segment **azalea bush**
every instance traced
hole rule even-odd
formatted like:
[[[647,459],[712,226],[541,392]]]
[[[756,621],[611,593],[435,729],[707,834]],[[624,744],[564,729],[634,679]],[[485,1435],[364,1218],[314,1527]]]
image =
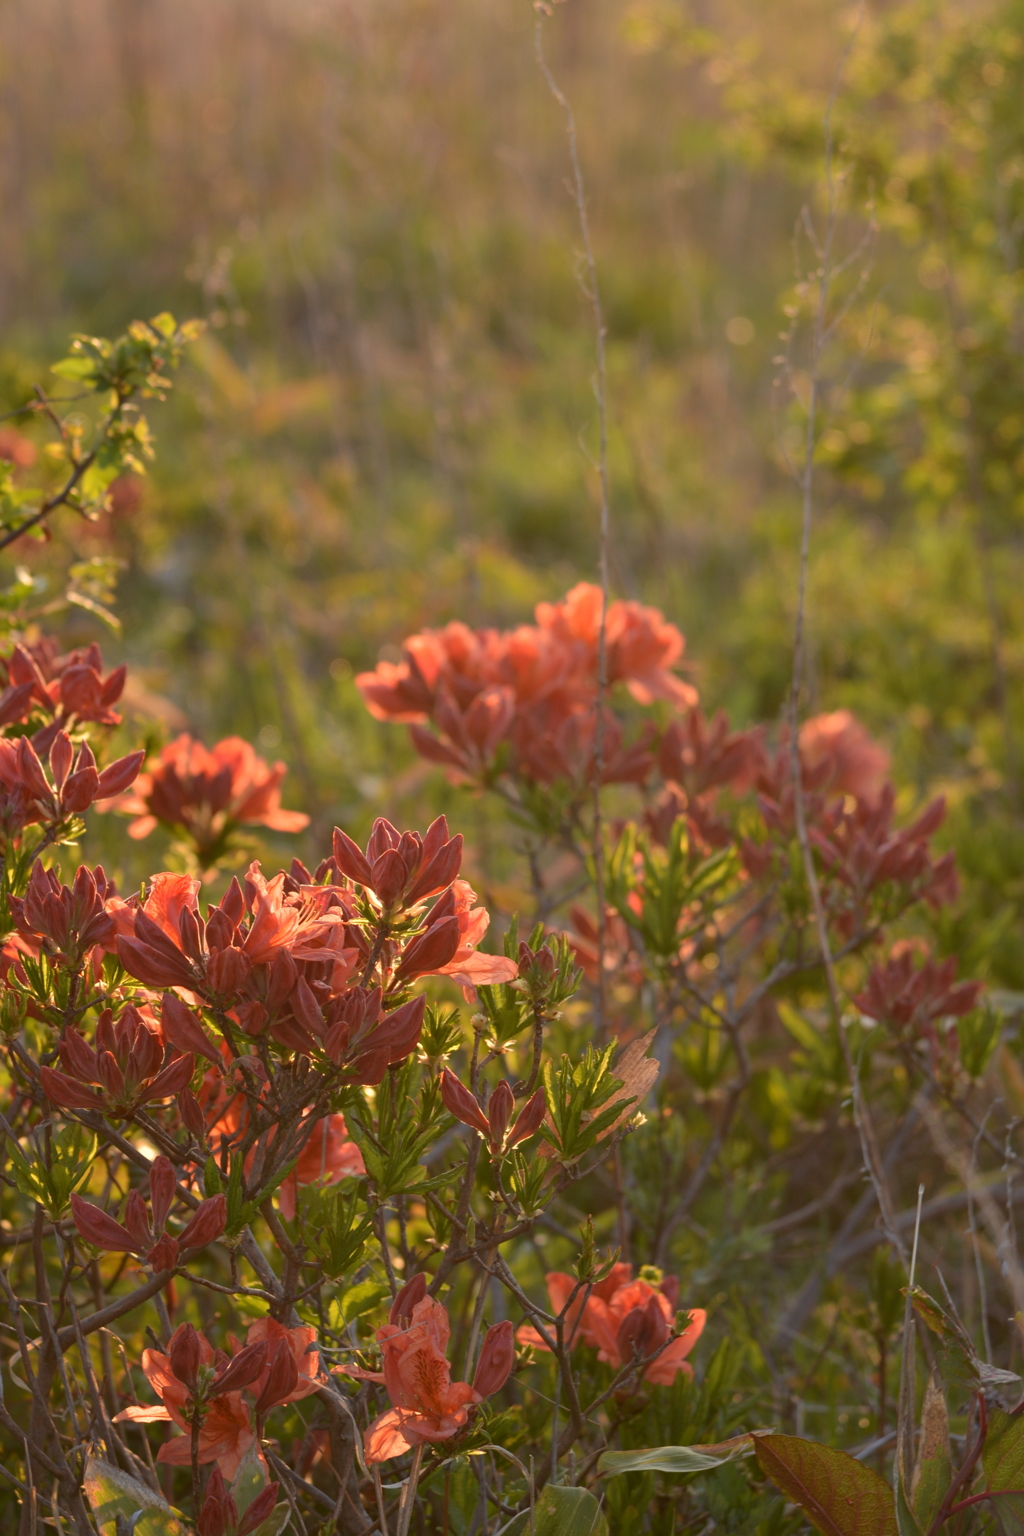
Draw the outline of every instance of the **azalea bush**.
[[[252,839],[299,837],[314,811],[282,807],[286,770],[240,739],[125,742],[125,668],[107,670],[97,643],[65,652],[42,628],[31,576],[22,571],[6,596],[0,724],[4,1047],[1,1476],[11,1529],[214,1536],[302,1533],[769,1532],[982,1531],[1024,1499],[1013,1314],[1024,1315],[1024,1284],[1012,1236],[1017,1125],[990,1063],[1016,1072],[1007,1022],[943,944],[959,889],[953,855],[940,844],[944,802],[897,799],[887,753],[847,710],[743,731],[703,711],[679,630],[663,613],[583,582],[508,631],[454,623],[408,636],[400,655],[355,679],[368,711],[390,729],[404,726],[452,808],[492,799],[522,877],[520,909],[478,895],[486,868],[443,813],[419,831],[377,815],[366,838],[335,826],[314,859],[275,869]],[[55,453],[39,461],[7,430],[2,545],[45,531],[58,516],[101,516],[118,481],[152,451],[139,400],[161,395],[193,330],[162,316],[112,343],[81,337],[55,373],[79,394],[38,393],[24,431],[53,430]],[[89,835],[119,825],[166,856],[132,891],[88,859]],[[834,1423],[806,1423],[812,1393],[834,1406]],[[941,1269],[949,1252],[959,1265],[959,1303]]]

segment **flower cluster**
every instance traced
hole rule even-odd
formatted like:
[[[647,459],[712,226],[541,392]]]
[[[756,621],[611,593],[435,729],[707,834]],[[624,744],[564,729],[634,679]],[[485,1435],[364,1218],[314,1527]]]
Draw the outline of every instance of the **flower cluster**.
[[[33,743],[26,735],[16,739],[0,738],[0,833],[8,844],[18,841],[25,828],[42,822],[54,830],[80,815],[98,800],[121,792],[135,780],[145,754],[132,752],[100,771],[88,741],[75,749],[67,732],[59,729],[50,736],[48,751],[49,780]]]
[[[369,1464],[391,1459],[419,1445],[451,1440],[464,1429],[474,1408],[503,1387],[514,1366],[513,1327],[506,1321],[491,1326],[485,1335],[472,1382],[452,1381],[447,1352],[452,1327],[445,1308],[427,1294],[427,1278],[421,1271],[396,1294],[387,1323],[375,1333],[383,1357],[381,1374],[350,1367],[339,1368],[385,1385],[393,1406],[374,1420],[364,1435],[364,1455]]]
[[[31,739],[39,754],[46,752],[60,731],[70,733],[89,723],[112,727],[121,723],[122,717],[114,708],[124,690],[128,670],[123,664],[104,676],[102,653],[97,643],[62,655],[53,639],[44,636],[34,643],[16,643],[10,654],[0,660],[0,676],[6,684],[0,698],[0,724],[24,723],[36,716],[44,720]],[[106,794],[118,793],[107,788]]]
[[[224,854],[239,826],[258,825],[279,832],[300,832],[310,823],[307,814],[280,807],[280,787],[287,771],[285,763],[267,764],[248,743],[237,737],[226,738],[210,749],[186,733],[169,743],[136,779],[132,792],[113,801],[115,808],[132,817],[128,835],[137,840],[146,838],[159,824],[189,842],[204,870]]]
[[[564,1336],[570,1349],[582,1343],[598,1350],[598,1359],[618,1370],[636,1362],[643,1379],[652,1384],[669,1385],[680,1372],[693,1375],[687,1358],[704,1330],[707,1315],[703,1309],[691,1309],[681,1330],[674,1328],[680,1287],[674,1276],[665,1277],[655,1270],[644,1271],[634,1280],[631,1264],[615,1263],[605,1278],[588,1288],[568,1274],[550,1271],[545,1277],[552,1310],[564,1320]],[[523,1325],[517,1334],[520,1342],[546,1352],[549,1347],[535,1326]]]
[[[125,1203],[122,1223],[76,1194],[71,1195],[72,1216],[79,1234],[86,1242],[103,1251],[139,1254],[156,1272],[173,1269],[221,1237],[226,1225],[226,1201],[222,1193],[203,1200],[183,1230],[175,1237],[166,1233],[166,1224],[176,1192],[176,1178],[172,1164],[165,1156],[157,1156],[149,1169],[150,1201],[149,1208],[139,1188],[130,1192]]]
[[[142,1357],[143,1370],[161,1405],[124,1408],[114,1422],[171,1422],[187,1433],[163,1443],[157,1459],[170,1466],[187,1466],[192,1458],[190,1437],[193,1424],[198,1423],[198,1463],[216,1462],[222,1476],[233,1480],[245,1455],[257,1447],[263,1419],[273,1407],[297,1401],[320,1389],[318,1357],[309,1351],[315,1340],[315,1330],[301,1326],[289,1329],[265,1317],[250,1325],[247,1344],[231,1358],[215,1348],[190,1323],[182,1323],[170,1338],[166,1352],[147,1348]],[[246,1402],[244,1392],[254,1400]]]
[[[410,724],[413,743],[422,755],[467,778],[485,778],[504,768],[545,785],[563,778],[584,785],[594,774],[599,734],[603,782],[641,782],[650,770],[651,730],[633,745],[626,745],[617,718],[606,711],[599,733],[596,709],[601,663],[602,594],[598,587],[581,582],[560,602],[538,604],[535,624],[508,631],[472,630],[458,622],[408,638],[400,663],[383,662],[355,679],[369,710],[378,718]],[[623,683],[642,705],[662,698],[678,709],[696,703],[696,690],[674,673],[684,652],[684,637],[655,609],[633,602],[610,602],[605,618],[604,665],[608,685]]]
[[[947,1068],[949,1057],[957,1055],[957,1036],[948,1027],[972,1010],[978,1002],[982,987],[978,981],[956,981],[957,957],[951,956],[941,962],[931,958],[925,945],[902,941],[894,945],[887,960],[871,968],[864,989],[852,999],[865,1017],[885,1026],[899,1042],[926,1050],[934,1070]]]

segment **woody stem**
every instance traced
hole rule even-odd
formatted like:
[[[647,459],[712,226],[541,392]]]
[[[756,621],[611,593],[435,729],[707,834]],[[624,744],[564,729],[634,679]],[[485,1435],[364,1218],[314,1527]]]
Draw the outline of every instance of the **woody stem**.
[[[200,1511],[201,1487],[199,1456],[199,1445],[202,1417],[199,1405],[195,1404],[192,1411],[191,1420],[191,1467],[193,1514],[197,1519]]]
[[[384,1496],[380,1476],[379,1467],[375,1462],[372,1467],[372,1474],[378,1509],[378,1515],[380,1524],[381,1536],[389,1536],[389,1529],[386,1514]]]
[[[399,1519],[397,1536],[408,1536],[412,1512],[415,1502],[417,1485],[424,1447],[421,1443],[415,1447],[407,1480],[402,1495],[399,1511]]]

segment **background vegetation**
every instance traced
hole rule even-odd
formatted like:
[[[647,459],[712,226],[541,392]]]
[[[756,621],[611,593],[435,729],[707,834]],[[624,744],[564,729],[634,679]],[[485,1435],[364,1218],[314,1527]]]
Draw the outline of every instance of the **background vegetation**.
[[[369,718],[352,680],[427,624],[513,625],[597,570],[599,500],[592,333],[577,278],[578,225],[567,189],[564,123],[534,63],[532,7],[492,0],[4,0],[0,16],[0,413],[20,407],[72,330],[111,334],[164,308],[208,320],[159,419],[160,456],[146,480],[124,480],[97,523],[65,516],[32,564],[58,592],[68,562],[116,558],[119,634],[78,606],[56,622],[67,645],[101,638],[108,663],[129,662],[124,752],[143,728],[154,745],[188,727],[209,743],[235,732],[290,766],[284,801],[311,814],[307,833],[265,836],[266,866],[323,848],[337,823],[362,842],[375,814],[421,828],[442,810],[467,837],[466,870],[497,914],[532,910],[524,869],[498,802],[458,791],[407,746],[403,732]],[[1007,1122],[1024,1112],[1016,1023],[1024,995],[1024,621],[1022,308],[1024,7],[1019,0],[937,0],[856,7],[812,0],[566,0],[546,29],[550,64],[575,109],[607,327],[613,592],[656,605],[687,634],[687,666],[707,713],[724,706],[735,726],[782,721],[792,674],[801,502],[791,473],[809,381],[802,317],[816,260],[803,208],[824,228],[826,113],[844,52],[847,58],[831,115],[842,318],[824,361],[809,591],[806,714],[850,707],[891,752],[899,815],[906,821],[940,792],[951,810],[937,843],[955,849],[963,887],[955,905],[915,922],[939,952],[991,987],[1007,1021],[998,1063]],[[863,1410],[835,1342],[870,1337],[889,1281],[865,1270],[848,1291],[830,1274],[798,1369],[766,1348],[757,1366],[772,1403],[798,1431],[850,1438]],[[748,1306],[740,1284],[768,1254],[745,1241],[748,1218],[719,1188],[673,1262],[724,1299],[736,1331]],[[179,857],[166,841],[135,845],[112,815],[91,818],[89,850],[126,888]],[[764,1265],[765,1308],[778,1307],[806,1248]],[[773,1134],[770,1073],[757,1091],[767,1145]],[[1005,1364],[1021,1355],[1010,1329]]]
[[[286,755],[320,827],[359,818],[383,790],[393,810],[439,797],[389,735],[366,724],[350,676],[425,621],[511,622],[597,567],[591,340],[574,274],[575,214],[566,194],[563,125],[533,62],[531,10],[487,1],[377,4],[7,2],[2,9],[2,401],[13,407],[72,328],[113,332],[135,313],[202,312],[213,322],[162,432],[162,459],[141,493],[98,527],[62,527],[80,556],[111,550],[126,561],[118,602],[134,672],[209,739],[230,729]],[[871,6],[862,21],[837,113],[838,133],[857,163],[848,212],[855,238],[875,211],[879,240],[846,351],[864,362],[826,435],[811,584],[812,709],[852,706],[895,752],[899,780],[915,797],[940,784],[957,806],[953,833],[973,887],[977,958],[1002,985],[1024,984],[1012,930],[1024,889],[1013,743],[1021,630],[1016,460],[1024,421],[1018,376],[1016,6]],[[608,322],[614,587],[658,604],[684,629],[701,695],[742,722],[776,714],[789,677],[799,506],[781,461],[772,387],[800,207],[820,180],[823,108],[855,13],[817,0],[774,7],[579,0],[558,8],[549,33],[552,62],[575,107]]]

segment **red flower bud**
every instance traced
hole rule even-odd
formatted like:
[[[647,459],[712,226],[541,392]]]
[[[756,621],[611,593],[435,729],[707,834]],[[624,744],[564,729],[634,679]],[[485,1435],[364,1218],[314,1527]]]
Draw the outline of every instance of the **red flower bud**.
[[[425,996],[419,995],[383,1018],[379,1024],[357,1042],[359,1051],[382,1052],[386,1053],[386,1064],[394,1064],[404,1059],[415,1048],[421,1033],[425,1008]]]
[[[383,852],[372,865],[370,885],[384,908],[390,908],[398,899],[406,884],[408,873],[405,862],[398,850],[391,848]]]
[[[408,1281],[396,1294],[389,1313],[389,1323],[407,1328],[411,1320],[414,1307],[425,1298],[427,1292],[428,1278],[424,1271],[420,1271]]]
[[[73,749],[69,735],[64,731],[59,731],[54,739],[50,749],[49,762],[51,773],[58,790],[62,787],[69,773],[74,756]]]
[[[410,980],[418,976],[430,973],[449,963],[454,957],[459,947],[461,934],[458,918],[452,915],[433,923],[409,943],[395,972],[395,981]]]
[[[38,756],[27,737],[19,737],[17,747],[17,760],[18,774],[25,788],[29,798],[47,802],[52,799],[52,792],[43,772]]]
[[[277,1481],[265,1485],[246,1511],[237,1527],[235,1536],[250,1536],[275,1508],[279,1487]]]
[[[195,1060],[192,1055],[185,1055],[178,1058],[156,1075],[146,1089],[144,1102],[152,1102],[175,1095],[181,1089],[188,1085],[193,1075]]]
[[[275,1346],[264,1385],[256,1403],[256,1414],[259,1419],[276,1404],[282,1402],[294,1392],[298,1383],[298,1369],[296,1360],[289,1340],[281,1337]]]
[[[106,706],[112,705],[120,698],[125,686],[127,671],[127,666],[123,664],[111,672],[103,684],[101,695],[101,702]]]
[[[124,1076],[113,1054],[107,1050],[99,1052],[97,1067],[100,1082],[111,1099],[118,1100],[123,1097],[125,1090],[125,1081]]]
[[[97,798],[108,798],[121,793],[128,788],[136,779],[145,757],[145,751],[136,751],[117,760],[99,774]]]
[[[70,775],[63,786],[60,797],[61,809],[66,814],[79,814],[88,808],[97,797],[99,789],[99,776],[95,768],[90,766],[78,770]]]
[[[476,1099],[453,1074],[446,1068],[442,1071],[440,1083],[442,1100],[449,1112],[463,1123],[479,1131],[483,1136],[488,1137],[490,1133],[490,1127]]]
[[[174,993],[166,993],[163,1000],[161,1015],[164,1039],[182,1052],[202,1055],[219,1068],[222,1064],[220,1055],[216,1047],[206,1034],[197,1018]]]
[[[201,1248],[218,1239],[224,1232],[227,1219],[226,1198],[224,1194],[218,1194],[203,1201],[186,1227],[179,1235],[178,1240],[181,1249]]]
[[[472,1385],[482,1397],[487,1397],[498,1391],[504,1385],[512,1371],[515,1360],[514,1328],[511,1322],[506,1320],[490,1327],[485,1336]]]
[[[622,1362],[627,1363],[635,1356],[646,1358],[662,1347],[667,1342],[669,1335],[668,1324],[659,1305],[657,1296],[651,1295],[643,1307],[633,1307],[622,1320],[617,1335],[617,1348]]]
[[[323,1014],[309,985],[304,978],[300,976],[292,994],[292,1009],[296,1018],[305,1029],[322,1038],[325,1031],[325,1022]]]
[[[397,848],[400,841],[400,835],[395,827],[384,817],[378,817],[373,824],[367,846],[366,855],[368,861],[372,866],[375,862],[385,851]]]
[[[508,1140],[508,1146],[512,1147],[532,1136],[540,1127],[544,1120],[546,1112],[546,1101],[543,1089],[537,1089],[519,1113]]]
[[[183,1323],[175,1331],[171,1338],[168,1348],[168,1355],[172,1371],[177,1378],[181,1382],[194,1394],[198,1383],[198,1372],[201,1361],[200,1340],[195,1328],[189,1323]]]
[[[350,837],[339,828],[335,828],[333,835],[333,855],[339,869],[343,875],[367,888],[371,888],[371,869],[366,857]]]
[[[129,1193],[124,1210],[124,1225],[131,1234],[135,1251],[144,1252],[152,1245],[154,1239],[149,1220],[149,1213],[144,1198],[136,1188]]]
[[[147,1261],[156,1273],[176,1268],[179,1261],[179,1245],[177,1240],[163,1234],[146,1255]]]
[[[251,972],[251,964],[247,956],[239,948],[227,947],[211,955],[207,961],[206,972],[207,982],[212,991],[223,997],[233,997],[245,984]]]
[[[65,1032],[59,1044],[58,1050],[62,1064],[76,1077],[86,1082],[96,1082],[98,1074],[98,1064],[96,1054],[77,1030],[69,1028]]]
[[[99,1094],[64,1074],[44,1066],[39,1069],[43,1088],[48,1098],[54,1103],[64,1108],[94,1110],[102,1110],[105,1106],[104,1101]]]
[[[196,983],[191,967],[183,954],[168,944],[169,953],[145,942],[125,937],[117,937],[117,957],[130,975],[145,985],[160,988],[179,986],[192,988]]]
[[[237,1391],[249,1385],[261,1375],[267,1363],[268,1347],[266,1341],[260,1341],[241,1350],[214,1380],[209,1389],[208,1396],[213,1398],[232,1391]]]
[[[136,1252],[140,1246],[131,1232],[93,1204],[86,1201],[76,1194],[71,1194],[70,1201],[73,1220],[78,1231],[84,1240],[96,1247],[109,1252]]]
[[[665,1296],[673,1313],[677,1311],[679,1307],[680,1283],[678,1277],[671,1275],[665,1275],[659,1287],[661,1294]]]
[[[210,1475],[204,1503],[197,1522],[198,1536],[222,1536],[235,1530],[237,1523],[237,1508],[227,1488],[219,1465],[215,1464]]]
[[[406,902],[410,905],[443,891],[455,880],[461,867],[463,844],[463,836],[459,834],[444,845],[425,865],[415,883],[407,893]]]
[[[502,1079],[495,1088],[489,1100],[487,1114],[489,1129],[489,1138],[492,1148],[496,1151],[501,1149],[515,1104],[514,1095],[507,1081]]]
[[[189,1088],[185,1087],[178,1093],[176,1103],[184,1126],[201,1145],[206,1145],[206,1129],[205,1118],[199,1101]]]
[[[158,1233],[163,1232],[176,1189],[176,1179],[173,1166],[166,1156],[158,1155],[150,1165],[150,1201],[152,1209],[154,1230]]]

